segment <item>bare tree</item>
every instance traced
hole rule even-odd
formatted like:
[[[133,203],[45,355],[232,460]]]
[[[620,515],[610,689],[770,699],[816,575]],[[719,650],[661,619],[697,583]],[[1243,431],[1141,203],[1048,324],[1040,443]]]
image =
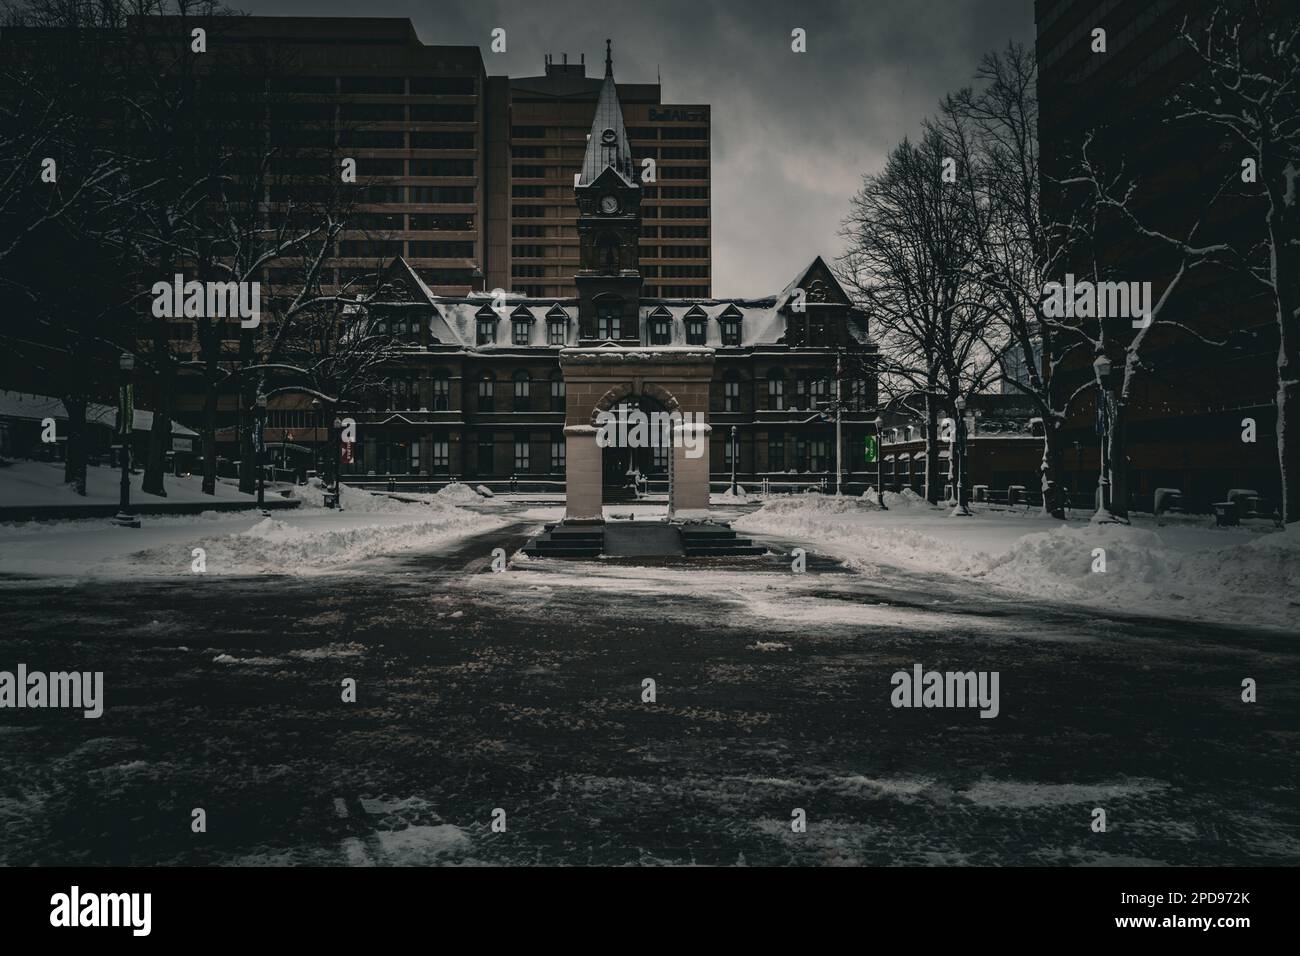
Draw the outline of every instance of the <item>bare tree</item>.
[[[1066,393],[1056,373],[1085,340],[1042,313],[1043,289],[1067,255],[1073,224],[1043,220],[1038,137],[1037,66],[1033,51],[1013,41],[1002,51],[985,54],[977,71],[978,88],[966,88],[945,99],[938,119],[948,148],[966,174],[958,178],[974,250],[970,267],[973,280],[995,304],[995,324],[989,328],[989,347],[1002,358],[1001,379],[1033,401],[1043,422],[1042,484],[1044,513],[1064,519],[1061,434],[1073,402],[1086,385]],[[1011,354],[1018,355],[1025,378],[1007,373]]]
[[[1213,347],[1227,346],[1231,337],[1214,338],[1175,318],[1173,304],[1196,271],[1220,265],[1234,254],[1227,242],[1204,242],[1202,231],[1223,195],[1237,178],[1233,172],[1200,202],[1189,204],[1191,221],[1176,233],[1148,228],[1134,210],[1143,188],[1139,179],[1129,177],[1122,163],[1111,173],[1093,155],[1094,134],[1087,135],[1082,145],[1076,174],[1060,180],[1063,186],[1080,191],[1081,201],[1087,203],[1091,213],[1078,224],[1078,245],[1091,254],[1090,277],[1100,280],[1128,278],[1097,256],[1100,246],[1114,247],[1117,226],[1157,243],[1161,267],[1159,277],[1150,280],[1153,292],[1145,314],[1136,321],[1101,313],[1053,318],[1089,343],[1095,355],[1118,363],[1118,387],[1112,390],[1098,389],[1104,421],[1107,469],[1101,480],[1110,487],[1110,503],[1100,500],[1094,521],[1127,523],[1128,419],[1138,381],[1151,369],[1144,355],[1157,335],[1186,336]]]
[[[63,401],[68,416],[64,479],[84,496],[86,484],[86,408],[112,385],[119,351],[133,348],[131,311],[125,307],[132,293],[122,277],[130,268],[120,251],[124,224],[139,196],[131,184],[127,165],[104,132],[101,119],[112,108],[112,86],[106,78],[114,17],[110,5],[38,3],[6,9],[0,77],[0,281],[10,303],[0,340],[41,383]]]
[[[957,399],[981,390],[995,377],[996,359],[984,344],[992,313],[985,291],[971,284],[969,270],[975,250],[961,192],[951,178],[960,174],[938,128],[929,123],[920,143],[905,141],[893,150],[882,172],[866,176],[841,230],[849,246],[837,269],[848,290],[869,310],[880,350],[880,387],[884,394],[924,412],[926,442],[926,498],[935,503],[940,498],[938,423],[942,412],[951,411]]]
[[[1235,218],[1231,247],[1222,257],[1268,296],[1277,325],[1277,452],[1284,522],[1300,522],[1300,200],[1300,14],[1277,3],[1254,0],[1244,3],[1217,3],[1200,30],[1193,31],[1185,19],[1179,34],[1203,67],[1189,86],[1171,100],[1172,119],[1217,131],[1227,144],[1233,203],[1245,203],[1249,214]],[[1164,242],[1170,239],[1147,230],[1145,234]]]

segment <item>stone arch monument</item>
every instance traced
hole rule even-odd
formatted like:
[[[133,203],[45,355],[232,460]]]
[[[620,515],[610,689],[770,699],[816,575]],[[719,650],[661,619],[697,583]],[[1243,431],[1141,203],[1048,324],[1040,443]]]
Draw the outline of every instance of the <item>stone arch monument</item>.
[[[674,511],[687,513],[707,511],[709,502],[709,449],[707,416],[714,357],[713,349],[703,347],[627,348],[607,344],[599,347],[562,349],[559,360],[566,383],[565,437],[566,441],[566,523],[602,523],[602,450],[597,443],[597,414],[611,409],[628,397],[649,396],[670,412],[691,413],[698,425],[678,424],[678,430],[693,428],[701,455],[691,458],[680,440],[675,440],[671,454],[670,503]]]

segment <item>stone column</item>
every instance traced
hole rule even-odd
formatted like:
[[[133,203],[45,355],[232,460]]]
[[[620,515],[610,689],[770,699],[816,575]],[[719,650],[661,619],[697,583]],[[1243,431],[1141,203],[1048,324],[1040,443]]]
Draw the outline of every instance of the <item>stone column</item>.
[[[707,423],[682,421],[674,423],[673,469],[673,494],[675,518],[706,517],[709,506],[709,444],[711,427]]]
[[[598,523],[603,521],[602,500],[602,450],[596,443],[597,427],[589,425],[568,425],[564,430],[566,445],[566,502],[565,523]]]

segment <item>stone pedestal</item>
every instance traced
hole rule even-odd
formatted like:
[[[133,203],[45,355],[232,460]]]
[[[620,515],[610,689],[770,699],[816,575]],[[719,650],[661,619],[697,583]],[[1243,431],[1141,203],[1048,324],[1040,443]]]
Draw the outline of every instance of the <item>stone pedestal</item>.
[[[564,522],[571,523],[602,521],[602,450],[596,443],[597,428],[590,425],[571,425],[564,428],[566,444],[566,505]]]
[[[706,424],[677,423],[674,429],[673,466],[673,486],[669,494],[673,512],[696,512],[709,509],[709,454],[710,426]]]

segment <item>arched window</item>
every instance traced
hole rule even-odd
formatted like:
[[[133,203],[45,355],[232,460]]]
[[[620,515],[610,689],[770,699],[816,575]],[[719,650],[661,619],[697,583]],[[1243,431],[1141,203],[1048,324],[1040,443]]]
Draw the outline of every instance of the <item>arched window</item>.
[[[555,370],[550,375],[550,396],[552,412],[564,412],[566,408],[566,385],[561,370]]]
[[[494,411],[494,377],[491,371],[483,371],[480,376],[478,383],[478,406],[480,412],[489,412]]]
[[[527,371],[519,370],[513,374],[513,388],[514,412],[530,411],[530,377]]]
[[[432,411],[447,411],[450,407],[450,374],[446,368],[434,369],[432,376]]]
[[[770,410],[785,410],[785,381],[784,370],[780,368],[772,368],[768,374],[768,406]]]

